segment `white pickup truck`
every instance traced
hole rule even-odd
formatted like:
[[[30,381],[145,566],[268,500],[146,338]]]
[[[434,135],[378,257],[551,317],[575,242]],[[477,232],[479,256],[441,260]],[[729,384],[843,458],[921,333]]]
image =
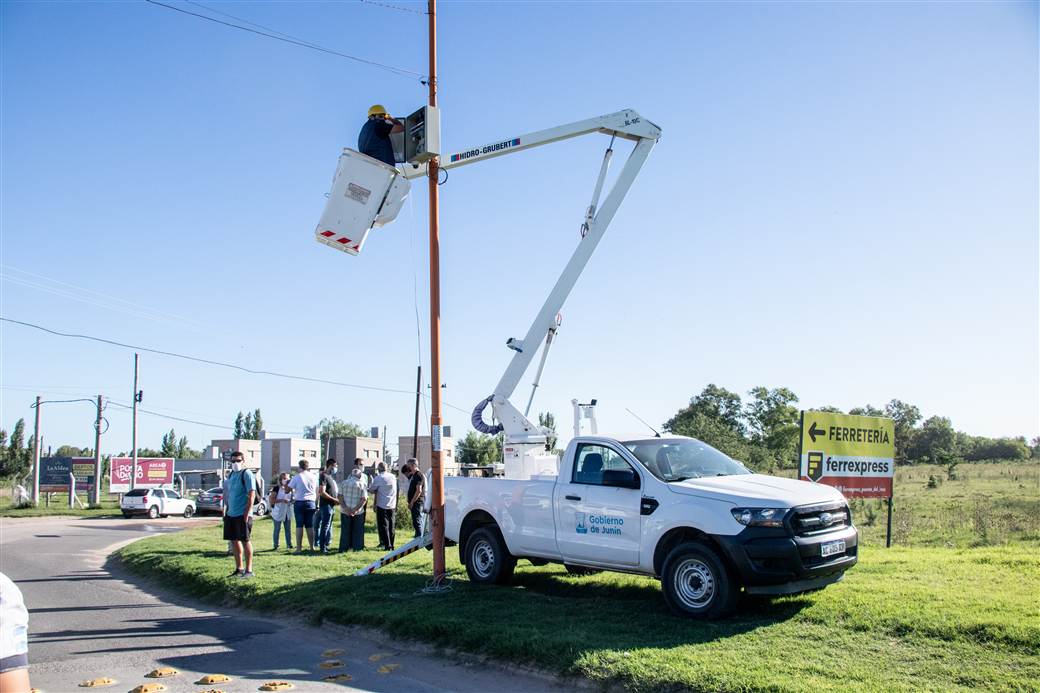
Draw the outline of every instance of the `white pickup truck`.
[[[621,441],[597,435],[573,438],[561,460],[559,474],[522,480],[451,477],[445,479],[445,538],[457,543],[470,580],[481,583],[502,583],[509,580],[520,557],[537,564],[559,562],[575,573],[609,570],[660,577],[666,603],[679,615],[709,619],[724,616],[734,608],[741,593],[771,595],[792,594],[819,589],[839,580],[857,561],[858,536],[845,497],[831,486],[757,474],[703,442],[682,436]]]

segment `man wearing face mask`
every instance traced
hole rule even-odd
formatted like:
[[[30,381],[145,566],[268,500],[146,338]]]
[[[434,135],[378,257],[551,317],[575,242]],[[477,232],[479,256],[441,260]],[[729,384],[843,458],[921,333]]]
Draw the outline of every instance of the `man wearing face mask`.
[[[228,577],[253,578],[253,547],[250,539],[251,525],[249,521],[256,498],[256,482],[252,472],[243,468],[244,455],[240,452],[234,452],[231,459],[232,465],[232,472],[225,485],[226,489],[224,511],[224,539],[231,542],[235,561],[236,570]]]
[[[330,457],[326,462],[324,472],[320,475],[318,484],[319,508],[318,546],[321,554],[328,554],[332,536],[332,528],[335,506],[339,505],[337,484],[335,478],[337,470],[337,461]]]
[[[339,544],[340,553],[350,550],[364,550],[364,532],[369,480],[363,469],[364,462],[362,458],[356,458],[350,474],[345,477],[340,487],[341,529]]]

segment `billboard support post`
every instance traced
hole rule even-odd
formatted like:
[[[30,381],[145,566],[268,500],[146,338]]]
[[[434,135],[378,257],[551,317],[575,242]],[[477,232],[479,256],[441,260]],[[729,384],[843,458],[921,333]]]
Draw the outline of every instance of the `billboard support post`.
[[[70,471],[69,479],[68,506],[70,510],[74,508],[76,488],[75,483],[75,476]]]
[[[891,548],[892,528],[893,506],[893,494],[888,497],[887,529],[886,534],[886,548]]]

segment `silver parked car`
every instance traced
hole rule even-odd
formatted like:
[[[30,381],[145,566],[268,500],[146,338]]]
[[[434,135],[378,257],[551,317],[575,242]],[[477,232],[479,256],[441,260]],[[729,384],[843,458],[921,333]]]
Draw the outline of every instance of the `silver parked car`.
[[[224,502],[224,493],[222,487],[213,487],[199,494],[196,499],[196,510],[199,514],[206,513],[211,513],[222,514]],[[266,514],[268,510],[267,505],[267,499],[262,490],[264,485],[261,480],[260,486],[262,491],[258,495],[253,511],[254,516],[262,516]]]

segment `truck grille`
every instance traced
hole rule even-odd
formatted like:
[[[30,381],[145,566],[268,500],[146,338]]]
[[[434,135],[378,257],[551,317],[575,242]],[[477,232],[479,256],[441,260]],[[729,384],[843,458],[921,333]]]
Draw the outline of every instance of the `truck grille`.
[[[847,527],[852,523],[848,506],[842,503],[832,503],[823,505],[796,507],[790,519],[792,529],[797,536],[810,536],[824,533]]]

